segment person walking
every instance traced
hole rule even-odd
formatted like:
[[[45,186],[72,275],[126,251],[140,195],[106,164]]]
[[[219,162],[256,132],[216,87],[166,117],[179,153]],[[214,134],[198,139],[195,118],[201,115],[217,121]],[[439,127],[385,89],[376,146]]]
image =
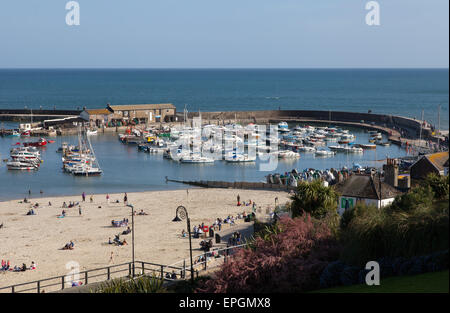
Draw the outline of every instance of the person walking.
[[[126,206],[128,202],[127,199],[128,201],[127,193],[125,193],[124,198],[124,203]]]
[[[240,196],[238,193],[237,198],[237,206],[238,206],[242,205],[240,203]]]
[[[110,197],[108,193],[106,196],[107,205],[108,204],[109,206],[110,201]]]
[[[82,210],[80,205],[79,207],[79,214],[81,217],[82,214]]]
[[[85,198],[86,196],[84,191],[82,194],[82,201],[85,202]]]

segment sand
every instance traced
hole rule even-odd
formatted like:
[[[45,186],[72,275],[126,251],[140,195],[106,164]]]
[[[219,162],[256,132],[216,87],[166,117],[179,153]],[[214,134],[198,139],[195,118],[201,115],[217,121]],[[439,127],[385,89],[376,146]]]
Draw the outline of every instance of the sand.
[[[108,238],[114,239],[114,235],[122,232],[126,227],[117,228],[111,227],[111,220],[121,220],[128,217],[131,227],[131,208],[124,205],[123,194],[110,194],[110,205],[107,204],[105,195],[94,195],[94,202],[90,203],[90,195],[86,194],[86,202],[82,202],[81,195],[48,198],[44,197],[31,198],[32,203],[40,203],[36,211],[38,215],[30,216],[26,215],[31,205],[16,200],[0,202],[0,224],[4,222],[4,227],[0,229],[0,259],[10,260],[12,267],[24,263],[29,266],[33,260],[37,265],[37,269],[23,272],[0,272],[0,287],[56,276],[67,274],[66,263],[77,262],[80,266],[80,271],[93,269],[131,261],[131,234],[120,236],[121,240],[126,239],[129,245],[123,246],[108,245]],[[192,227],[201,223],[210,224],[218,217],[224,218],[244,211],[251,212],[251,206],[241,207],[236,206],[236,198],[239,193],[241,201],[253,200],[264,213],[267,207],[274,207],[274,200],[277,196],[280,204],[288,202],[289,195],[285,192],[223,189],[210,189],[194,188],[187,193],[186,189],[160,192],[150,192],[128,193],[128,201],[138,213],[142,208],[148,215],[135,217],[135,260],[168,265],[189,257],[188,238],[181,238],[181,230],[187,230],[185,221],[172,223],[177,205],[183,205],[188,209]],[[64,218],[56,218],[61,214],[63,201],[80,202],[83,215],[79,216],[78,207],[66,209],[68,215]],[[193,239],[194,255],[201,253],[199,243],[202,239]],[[75,244],[75,250],[60,250],[71,239]],[[230,233],[235,230],[226,224],[221,234]],[[235,227],[242,229],[250,226],[241,220]],[[109,260],[113,251],[113,262]],[[48,205],[49,200],[53,205]]]

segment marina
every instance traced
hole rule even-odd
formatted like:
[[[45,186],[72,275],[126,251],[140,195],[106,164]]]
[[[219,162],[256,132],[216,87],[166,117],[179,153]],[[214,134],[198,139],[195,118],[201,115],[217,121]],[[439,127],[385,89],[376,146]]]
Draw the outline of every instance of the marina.
[[[170,143],[166,133],[157,144],[149,144],[147,139],[153,137],[146,133],[136,136],[131,144],[125,144],[118,140],[118,135],[113,133],[100,133],[96,136],[88,136],[95,153],[96,160],[101,164],[101,175],[82,177],[65,173],[61,166],[62,148],[63,143],[75,147],[80,144],[78,135],[60,136],[54,138],[55,143],[39,148],[43,160],[38,171],[16,171],[8,170],[5,162],[1,162],[0,171],[3,178],[10,183],[0,185],[1,200],[18,199],[28,196],[28,189],[34,194],[39,190],[44,190],[45,196],[55,196],[86,192],[99,193],[153,190],[181,189],[187,188],[181,184],[166,182],[164,177],[182,180],[213,180],[263,182],[267,174],[278,172],[288,172],[295,168],[301,169],[312,168],[323,170],[333,168],[352,167],[355,162],[363,166],[380,167],[386,157],[401,157],[409,154],[406,148],[396,145],[386,146],[379,146],[375,149],[366,150],[362,153],[338,152],[332,156],[317,156],[313,146],[299,145],[298,152],[280,147],[278,157],[272,156],[278,163],[273,171],[265,172],[260,170],[260,166],[268,162],[266,156],[270,156],[270,145],[249,145],[257,150],[252,158],[244,157],[234,158],[233,151],[228,156],[228,160],[202,160],[185,154],[185,162],[168,160],[167,148]],[[19,140],[15,137],[0,137],[0,159],[8,158],[11,149]],[[353,145],[369,143],[370,134],[357,128],[346,128],[356,137]],[[327,147],[337,145],[332,141],[319,148],[331,151]],[[144,146],[149,148],[148,152],[159,151],[155,153],[143,153]],[[298,124],[289,124],[293,131]],[[258,151],[255,147],[264,148],[266,152]],[[286,157],[292,153],[298,153],[295,157]],[[273,146],[277,140],[272,137]],[[174,131],[175,137],[180,132]],[[147,141],[144,145],[141,141]]]

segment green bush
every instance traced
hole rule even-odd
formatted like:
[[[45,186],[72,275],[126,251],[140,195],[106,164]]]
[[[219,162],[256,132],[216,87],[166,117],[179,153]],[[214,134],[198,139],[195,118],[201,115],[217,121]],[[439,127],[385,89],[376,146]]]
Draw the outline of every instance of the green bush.
[[[395,212],[410,212],[414,210],[427,208],[431,207],[435,196],[432,188],[428,185],[423,185],[413,189],[409,192],[402,195],[396,197],[391,206],[385,209],[386,211]]]
[[[164,280],[154,275],[151,276],[144,276],[134,279],[129,280],[121,279],[114,280],[103,284],[96,293],[164,293],[168,291],[163,286]]]
[[[312,217],[320,219],[325,217],[330,213],[336,213],[338,200],[339,196],[332,187],[324,187],[321,181],[318,180],[313,182],[303,182],[299,183],[295,195],[291,196],[291,200],[290,209],[294,218],[302,215],[305,213],[309,213]]]
[[[415,208],[414,207],[409,210],[382,210],[374,211],[368,214],[357,215],[357,211],[349,214],[346,218],[349,222],[342,231],[341,238],[343,249],[341,259],[350,264],[361,265],[371,260],[375,260],[381,257],[409,257],[431,253],[435,251],[448,249],[449,241],[449,221],[448,202],[446,208],[442,208],[442,206],[434,204],[429,207]]]
[[[424,187],[430,187],[432,190],[436,199],[448,199],[449,197],[449,176],[442,176],[435,174],[429,174],[426,178],[421,184]]]
[[[364,203],[360,203],[358,202],[354,207],[349,209],[344,212],[340,220],[340,228],[341,230],[345,230],[354,218],[366,216],[368,218],[370,218],[370,216],[374,216],[378,214],[380,210],[374,205],[368,205]]]

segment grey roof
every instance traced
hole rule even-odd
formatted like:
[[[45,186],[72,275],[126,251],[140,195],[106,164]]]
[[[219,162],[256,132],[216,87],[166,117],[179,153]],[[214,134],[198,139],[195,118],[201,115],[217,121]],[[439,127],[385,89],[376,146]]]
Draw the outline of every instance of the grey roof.
[[[354,174],[344,181],[335,185],[335,190],[343,196],[359,198],[372,199],[380,200],[380,183],[379,179],[377,175],[372,176],[368,175],[362,175]],[[385,199],[394,198],[402,192],[390,185],[382,181],[381,182],[381,199]]]

